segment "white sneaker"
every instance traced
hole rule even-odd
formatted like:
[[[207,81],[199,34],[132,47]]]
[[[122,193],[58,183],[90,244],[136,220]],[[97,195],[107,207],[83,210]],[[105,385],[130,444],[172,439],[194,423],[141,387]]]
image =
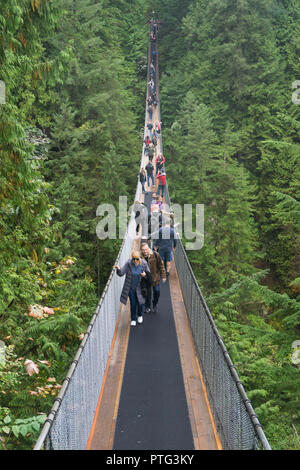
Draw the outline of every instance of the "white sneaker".
[[[131,321],[131,326],[136,326],[136,321]]]
[[[141,323],[139,324],[143,323],[143,316],[138,316],[138,321],[137,319],[138,323]]]

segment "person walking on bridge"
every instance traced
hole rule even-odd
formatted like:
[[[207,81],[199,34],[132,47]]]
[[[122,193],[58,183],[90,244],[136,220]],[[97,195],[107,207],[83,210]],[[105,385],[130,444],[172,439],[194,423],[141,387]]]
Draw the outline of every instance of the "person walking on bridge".
[[[150,73],[152,76],[155,81],[155,67],[153,63],[154,62],[151,62],[150,67]]]
[[[155,108],[156,108],[156,107],[158,103],[157,92],[155,91],[151,97],[152,101],[153,104]]]
[[[144,152],[145,156],[147,154],[149,149],[149,145],[151,142],[149,135],[148,134],[144,140],[145,148],[144,147]]]
[[[148,84],[150,88],[150,95],[152,95],[154,93],[155,89],[155,85],[153,79],[150,79],[148,83]]]
[[[170,264],[172,260],[172,253],[175,249],[177,244],[177,237],[174,229],[171,225],[171,220],[166,221],[166,225],[161,227],[157,233],[153,237],[154,240],[153,243],[154,250],[158,251],[160,256],[164,262],[166,269],[166,274],[168,278],[170,270]]]
[[[158,137],[160,137],[161,131],[161,125],[162,123],[158,121],[157,121],[155,125],[156,133]]]
[[[149,144],[148,153],[148,157],[150,162],[152,163],[153,157],[154,157],[155,149],[154,144],[152,142]]]
[[[147,181],[148,189],[150,189],[150,178],[152,181],[152,185],[155,186],[155,182],[153,173],[154,171],[154,167],[151,161],[149,156],[149,162],[146,166],[145,168],[147,173]]]
[[[152,138],[152,142],[155,148],[157,145],[157,138],[155,129],[153,129]]]
[[[121,303],[126,304],[129,296],[130,301],[131,317],[131,326],[136,326],[136,322],[141,324],[143,321],[143,314],[146,295],[142,289],[142,279],[146,279],[148,284],[152,283],[151,275],[148,264],[145,260],[141,258],[140,252],[133,250],[131,256],[122,268],[118,265],[114,265],[118,276],[122,277],[122,276],[126,275],[120,299]]]
[[[149,312],[157,313],[157,305],[159,300],[160,294],[160,280],[162,279],[163,282],[166,282],[166,274],[163,261],[158,253],[152,251],[147,243],[143,242],[141,246],[142,256],[147,262],[150,270],[152,281],[152,286],[149,286],[147,293],[147,296],[145,300],[145,313],[151,313]],[[152,308],[151,307],[151,303],[152,293],[153,295]]]
[[[145,188],[146,176],[146,172],[145,168],[142,168],[139,174],[139,179],[142,186],[142,192],[145,193]]]
[[[165,158],[162,154],[158,154],[155,160],[156,168],[156,176],[163,168],[163,166],[165,162]]]
[[[161,196],[163,199],[166,183],[166,173],[163,171],[165,170],[159,170],[158,174],[156,177],[159,181],[157,192],[157,194],[159,197],[161,192]]]
[[[146,228],[148,221],[148,212],[146,204],[144,202],[136,201],[135,202],[133,207],[133,211],[135,215],[136,229],[137,236],[141,227],[142,234],[145,230],[146,232]]]
[[[147,126],[147,127],[149,134],[149,138],[152,139],[153,131],[153,125],[151,121],[149,121],[146,126]]]

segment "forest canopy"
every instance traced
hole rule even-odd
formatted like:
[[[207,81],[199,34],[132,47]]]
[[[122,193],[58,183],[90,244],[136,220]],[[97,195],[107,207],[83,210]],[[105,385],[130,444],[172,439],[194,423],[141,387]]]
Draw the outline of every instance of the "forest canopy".
[[[96,307],[122,240],[99,240],[96,236],[96,209],[99,204],[109,202],[118,206],[119,194],[134,198],[142,146],[141,129],[144,124],[149,14],[154,9],[160,20],[159,42],[160,96],[165,159],[171,202],[182,204],[205,204],[205,243],[201,250],[187,252],[198,282],[267,437],[273,449],[300,449],[300,369],[292,360],[292,343],[300,339],[300,163],[300,106],[292,101],[293,83],[300,78],[300,3],[296,0],[150,0],[115,1],[111,0],[4,0],[0,12],[0,78],[6,86],[6,101],[0,108],[0,336],[6,347],[6,363],[0,365],[0,446],[3,450],[32,448]]]

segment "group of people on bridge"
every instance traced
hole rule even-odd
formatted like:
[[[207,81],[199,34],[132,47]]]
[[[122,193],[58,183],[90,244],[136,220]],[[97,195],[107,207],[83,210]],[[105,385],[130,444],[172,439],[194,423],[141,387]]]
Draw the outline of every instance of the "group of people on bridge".
[[[131,315],[131,326],[143,323],[143,313],[158,313],[157,307],[160,296],[160,283],[167,281],[170,270],[170,265],[177,242],[174,226],[174,214],[167,209],[164,199],[166,183],[166,175],[164,167],[165,157],[158,151],[161,135],[161,123],[157,120],[153,125],[153,117],[158,103],[156,63],[158,23],[155,18],[149,21],[150,26],[151,60],[149,67],[149,73],[147,107],[148,118],[147,123],[147,134],[144,140],[144,154],[148,159],[147,165],[141,168],[139,176],[143,194],[151,195],[151,206],[137,200],[134,207],[136,220],[136,232],[139,233],[140,229],[142,234],[140,249],[131,251],[131,256],[123,266],[114,265],[118,276],[126,276],[121,295],[120,301],[126,305],[129,296]],[[147,182],[148,191],[144,188]]]

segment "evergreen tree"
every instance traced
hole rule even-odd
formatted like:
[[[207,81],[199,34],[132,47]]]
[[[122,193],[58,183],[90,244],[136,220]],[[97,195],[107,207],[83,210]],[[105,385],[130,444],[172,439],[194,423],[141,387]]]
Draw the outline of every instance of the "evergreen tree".
[[[172,202],[205,203],[205,238],[203,248],[198,252],[187,252],[195,273],[215,317],[227,346],[260,418],[273,448],[299,448],[298,427],[298,370],[291,362],[291,338],[299,339],[299,226],[297,222],[299,194],[299,107],[292,103],[292,83],[299,78],[298,38],[299,18],[299,4],[293,0],[289,2],[271,0],[219,1],[198,1],[189,2],[187,12],[176,10],[177,23],[170,25],[161,18],[164,44],[160,50],[162,117],[164,125],[164,148],[169,186]],[[163,2],[163,11],[168,19],[167,7],[173,2]],[[203,120],[202,108],[209,119]],[[178,40],[173,36],[178,31]]]
[[[97,241],[95,230],[96,224],[96,210],[99,204],[109,202],[118,207],[119,195],[129,196],[134,192],[141,145],[138,133],[139,124],[134,110],[141,101],[144,105],[145,90],[141,90],[143,98],[132,95],[138,85],[137,75],[140,71],[139,63],[144,60],[147,47],[147,34],[141,35],[135,47],[136,56],[130,48],[132,41],[131,30],[136,40],[137,30],[132,9],[123,4],[116,7],[113,2],[94,2],[86,0],[76,0],[73,10],[66,1],[67,12],[52,43],[52,48],[59,50],[69,42],[73,42],[74,55],[68,79],[65,84],[57,89],[60,99],[60,111],[52,128],[53,144],[50,154],[47,175],[52,184],[51,193],[59,210],[54,219],[62,223],[64,238],[56,249],[66,256],[69,248],[79,260],[77,269],[89,269],[94,279],[101,279],[101,283],[98,287],[99,293],[104,286],[120,242],[116,240],[104,242],[108,256],[102,257],[100,266],[97,251],[102,249],[103,241]],[[142,77],[145,85],[145,70]]]

